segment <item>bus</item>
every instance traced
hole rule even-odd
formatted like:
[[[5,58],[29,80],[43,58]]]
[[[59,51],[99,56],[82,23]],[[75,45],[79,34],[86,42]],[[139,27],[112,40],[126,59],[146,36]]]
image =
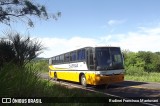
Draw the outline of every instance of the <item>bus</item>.
[[[53,80],[58,80],[58,79],[76,82],[78,82],[84,86],[91,85],[104,85],[113,83],[117,82],[121,82],[124,81],[124,62],[123,55],[122,55],[120,47],[110,47],[106,46],[104,47],[86,47],[78,49],[68,52],[58,55],[49,58],[49,77],[55,79]]]

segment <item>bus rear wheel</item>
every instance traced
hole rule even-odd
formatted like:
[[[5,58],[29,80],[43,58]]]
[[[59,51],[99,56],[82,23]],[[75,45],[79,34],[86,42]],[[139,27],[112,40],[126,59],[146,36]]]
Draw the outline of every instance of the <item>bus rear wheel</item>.
[[[81,85],[85,87],[87,86],[86,79],[85,75],[82,75],[81,78]]]

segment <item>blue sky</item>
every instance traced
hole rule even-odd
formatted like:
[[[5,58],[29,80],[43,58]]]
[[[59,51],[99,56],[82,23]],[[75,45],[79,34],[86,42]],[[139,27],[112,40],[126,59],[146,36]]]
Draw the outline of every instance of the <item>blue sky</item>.
[[[85,46],[94,46],[103,45],[120,46],[123,50],[126,49],[132,51],[154,51],[152,52],[160,51],[159,46],[160,48],[160,11],[159,13],[160,7],[160,0],[38,0],[39,3],[45,5],[49,13],[55,13],[59,10],[62,14],[61,17],[56,21],[52,20],[44,21],[36,18],[32,20],[36,23],[34,28],[28,28],[25,24],[20,22],[12,24],[12,29],[22,33],[23,34],[30,34],[30,36],[39,38],[42,42],[48,49],[44,51],[44,53],[39,56],[46,57],[50,57],[57,54],[61,53],[66,52],[73,49]],[[10,28],[8,26],[0,24],[0,32]]]

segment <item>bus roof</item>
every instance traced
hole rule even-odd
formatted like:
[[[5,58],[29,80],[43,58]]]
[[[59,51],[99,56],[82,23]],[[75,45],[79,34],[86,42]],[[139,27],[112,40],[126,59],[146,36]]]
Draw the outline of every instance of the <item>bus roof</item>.
[[[91,48],[89,49],[94,48],[100,48],[103,47],[101,48],[106,47],[110,48],[111,47],[111,48],[114,47],[113,48],[117,46],[94,46],[96,47],[91,46],[87,46],[89,47],[84,47],[73,50],[59,54],[51,57],[51,58],[57,56],[68,53],[76,51],[82,49],[87,49]],[[117,48],[119,48],[118,46]]]

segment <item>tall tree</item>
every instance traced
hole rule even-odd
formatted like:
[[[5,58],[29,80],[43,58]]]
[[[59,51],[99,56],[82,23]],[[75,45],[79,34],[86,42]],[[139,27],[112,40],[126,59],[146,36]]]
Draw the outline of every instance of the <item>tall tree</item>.
[[[27,24],[32,27],[34,26],[33,22],[30,17],[31,16],[40,17],[38,18],[46,19],[46,20],[50,18],[52,18],[56,20],[58,19],[56,18],[62,14],[59,12],[56,14],[54,14],[50,16],[49,15],[46,10],[45,6],[43,5],[41,5],[37,3],[32,0],[0,0],[0,22],[5,24],[10,25],[11,22],[15,22],[19,20],[29,23]]]

